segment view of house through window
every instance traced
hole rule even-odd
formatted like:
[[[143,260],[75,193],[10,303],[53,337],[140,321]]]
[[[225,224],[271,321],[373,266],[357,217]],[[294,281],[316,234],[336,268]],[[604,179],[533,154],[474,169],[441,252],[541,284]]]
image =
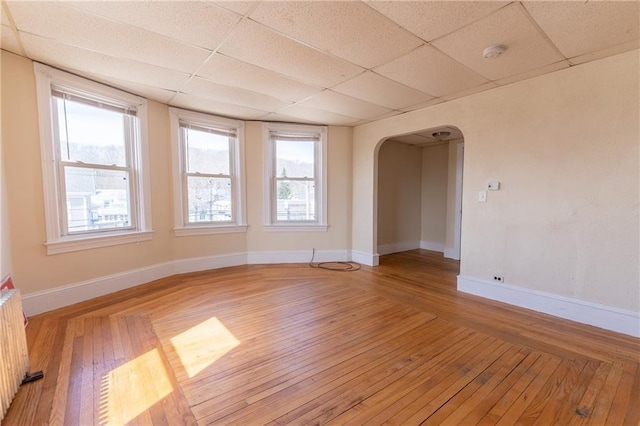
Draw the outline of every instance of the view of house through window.
[[[187,210],[188,208],[187,223],[212,222],[233,222],[232,199],[233,193],[231,171],[231,144],[236,135],[228,132],[180,123],[184,145],[184,156],[186,176]]]
[[[130,141],[135,118],[133,112],[117,107],[112,107],[61,92],[54,89],[52,93],[54,101],[53,106],[55,132],[60,158],[59,166],[60,182],[66,203],[61,204],[63,226],[67,226],[65,234],[81,233],[92,231],[130,228],[134,222],[132,218],[132,171],[130,165]]]

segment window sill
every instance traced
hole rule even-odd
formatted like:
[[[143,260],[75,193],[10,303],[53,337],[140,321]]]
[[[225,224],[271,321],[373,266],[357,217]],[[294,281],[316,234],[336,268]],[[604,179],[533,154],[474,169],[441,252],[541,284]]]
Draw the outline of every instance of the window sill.
[[[217,226],[192,226],[188,227],[174,228],[174,234],[178,237],[185,236],[208,235],[217,234],[240,233],[245,233],[248,227],[247,225],[219,225]]]
[[[152,239],[153,231],[135,231],[119,234],[112,234],[97,236],[68,237],[57,241],[45,243],[47,250],[47,255],[52,255],[70,252],[111,246],[131,243],[135,243]]]
[[[328,225],[309,224],[307,223],[297,224],[293,223],[291,224],[272,224],[264,225],[264,231],[269,232],[326,232],[328,228]]]

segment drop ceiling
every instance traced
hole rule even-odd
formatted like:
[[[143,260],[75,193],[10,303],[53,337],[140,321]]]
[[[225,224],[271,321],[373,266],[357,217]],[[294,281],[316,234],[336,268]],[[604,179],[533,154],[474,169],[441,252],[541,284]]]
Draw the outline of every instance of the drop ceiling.
[[[640,1],[600,2],[547,1],[543,2],[439,1],[60,1],[52,2],[2,1],[2,49],[173,106],[248,120],[280,121],[354,126],[422,108],[640,47]],[[492,44],[503,44],[508,48],[498,59],[483,59],[482,50]]]

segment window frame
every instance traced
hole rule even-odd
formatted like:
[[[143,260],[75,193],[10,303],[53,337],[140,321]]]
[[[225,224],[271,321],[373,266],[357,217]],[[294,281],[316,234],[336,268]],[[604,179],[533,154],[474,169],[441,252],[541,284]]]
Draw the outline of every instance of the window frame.
[[[327,126],[305,125],[272,122],[263,124],[264,168],[264,231],[322,232],[328,230],[327,215]],[[286,221],[278,220],[276,211],[277,199],[277,184],[278,180],[276,166],[277,160],[276,155],[275,136],[280,133],[288,136],[307,137],[311,139],[316,139],[314,153],[315,187],[314,191],[316,204],[315,209],[316,217],[315,221]]]
[[[152,235],[151,194],[148,161],[147,110],[147,102],[144,98],[38,63],[34,61],[34,69],[39,120],[40,142],[42,165],[46,234],[46,247],[48,255],[150,240]],[[68,232],[67,225],[61,222],[66,219],[66,194],[62,174],[66,163],[72,163],[62,160],[55,131],[58,125],[52,104],[55,100],[52,91],[60,89],[98,102],[103,99],[107,103],[135,107],[136,111],[137,123],[132,130],[132,139],[126,148],[127,163],[126,167],[130,169],[130,200],[129,204],[131,223],[130,227],[105,230],[95,230],[83,232]]]
[[[203,113],[196,112],[174,107],[169,107],[172,147],[172,165],[174,205],[174,235],[179,236],[187,236],[246,232],[247,228],[246,215],[246,202],[244,176],[244,122]],[[231,180],[232,194],[232,221],[187,223],[188,207],[187,178],[191,173],[186,170],[186,156],[185,145],[182,137],[181,122],[196,126],[223,129],[235,132],[235,141],[230,141],[229,157],[230,161],[229,175],[222,176]]]

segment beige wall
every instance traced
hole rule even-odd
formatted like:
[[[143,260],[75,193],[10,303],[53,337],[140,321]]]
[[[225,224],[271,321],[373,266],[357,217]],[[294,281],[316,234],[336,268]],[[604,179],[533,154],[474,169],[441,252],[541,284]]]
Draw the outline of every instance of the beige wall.
[[[0,176],[0,181],[0,249],[0,280],[1,280],[12,272],[11,242],[9,225],[7,201],[6,190],[6,186],[4,176]],[[4,175],[4,168],[2,168],[1,174]]]
[[[640,55],[636,50],[453,101],[354,128],[353,250],[373,255],[376,244],[376,195],[375,162],[379,142],[387,137],[445,125],[455,125],[464,133],[465,146],[461,274],[487,280],[495,274],[503,275],[507,284],[617,308],[640,311],[639,215],[639,73]],[[477,192],[485,189],[488,181],[501,181],[502,190],[489,193],[488,203],[477,203]]]
[[[420,239],[421,219],[421,186],[422,166],[421,149],[402,143],[391,141],[385,141],[379,150],[378,163],[378,246],[389,245],[402,245],[402,243],[419,243]]]
[[[323,250],[348,250],[350,246],[351,224],[351,128],[330,127],[328,134],[328,164],[329,230],[325,232],[304,233],[290,232],[263,232],[262,227],[263,177],[261,124],[248,122],[246,126],[246,162],[247,204],[249,229],[246,233],[175,237],[173,231],[173,210],[170,137],[168,106],[150,101],[148,111],[149,145],[153,225],[154,233],[151,241],[47,256],[44,244],[46,238],[37,110],[34,71],[30,60],[2,51],[2,128],[3,154],[6,167],[7,201],[10,224],[2,223],[3,251],[8,228],[11,232],[12,269],[15,280],[25,294],[32,293],[173,261],[255,251],[296,251],[316,249]],[[2,272],[7,268],[3,252]]]
[[[2,124],[2,120],[0,120],[0,280],[11,273],[12,269],[11,265],[10,236],[8,213],[4,159],[3,151]],[[0,93],[2,93],[2,79],[0,78]],[[4,101],[2,106],[0,104],[0,114],[4,105]],[[1,66],[0,68],[0,75],[1,77]]]
[[[449,144],[441,144],[431,147],[425,147],[422,151],[422,203],[421,226],[421,241],[432,248],[441,247],[439,251],[443,251],[446,243],[447,209],[447,202],[449,159]]]

